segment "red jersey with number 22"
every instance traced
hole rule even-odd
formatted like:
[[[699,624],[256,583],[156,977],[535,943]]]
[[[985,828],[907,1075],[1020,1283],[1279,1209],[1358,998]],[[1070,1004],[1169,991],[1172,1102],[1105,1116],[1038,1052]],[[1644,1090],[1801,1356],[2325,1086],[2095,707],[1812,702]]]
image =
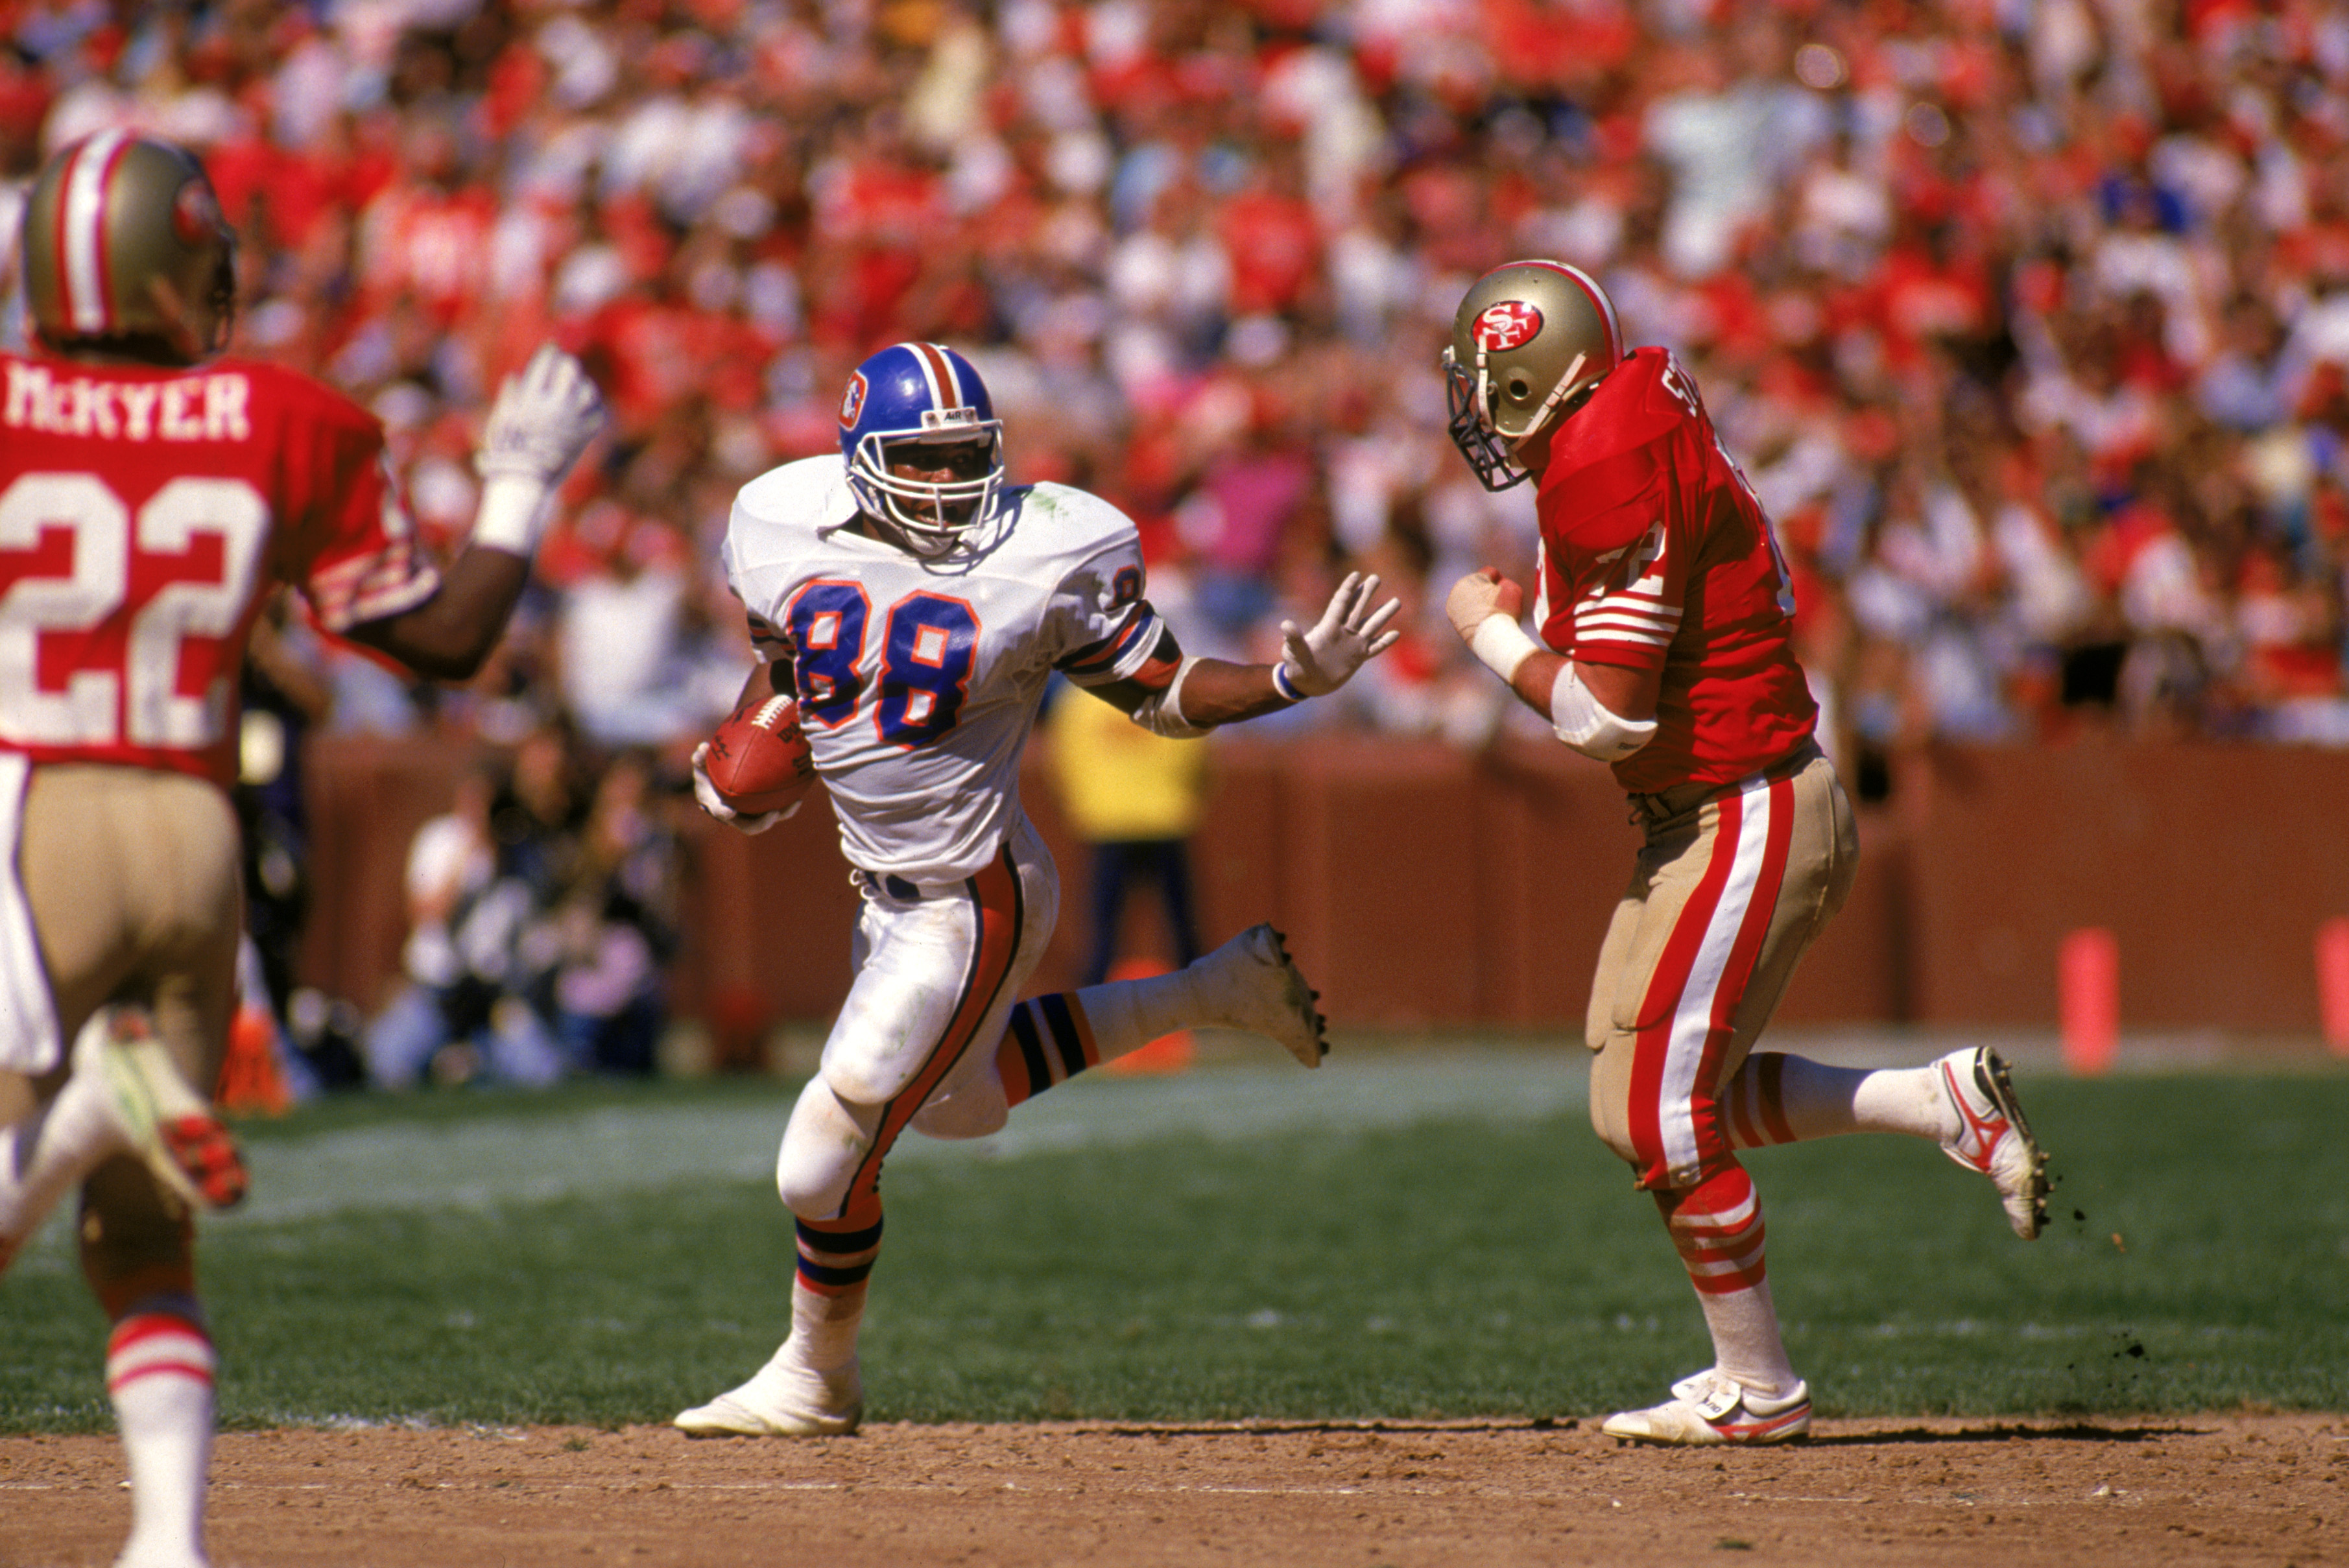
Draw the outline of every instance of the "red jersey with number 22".
[[[275,583],[295,584],[331,632],[410,610],[438,591],[438,573],[421,556],[386,468],[382,426],[370,413],[317,382],[276,366],[226,358],[177,369],[0,355],[0,748],[45,762],[97,762],[187,772],[227,786],[235,779],[239,674],[251,625]]]
[[[1555,437],[1537,495],[1542,555],[1534,621],[1547,646],[1588,664],[1663,672],[1655,737],[1613,769],[1627,792],[1650,794],[1692,782],[1733,783],[1786,758],[1815,731],[1817,709],[1791,645],[1793,595],[1765,512],[1714,432],[1693,383],[1666,350],[1648,346],[1629,356]]]

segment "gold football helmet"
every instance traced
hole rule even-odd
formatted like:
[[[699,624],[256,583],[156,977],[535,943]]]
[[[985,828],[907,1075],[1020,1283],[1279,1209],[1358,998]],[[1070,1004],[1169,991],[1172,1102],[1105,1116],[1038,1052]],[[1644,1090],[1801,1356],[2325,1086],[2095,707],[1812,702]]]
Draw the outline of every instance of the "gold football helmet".
[[[1508,263],[1485,273],[1468,290],[1455,315],[1452,343],[1444,355],[1453,439],[1487,490],[1506,490],[1528,477],[1513,454],[1528,438],[1573,411],[1581,397],[1620,362],[1626,351],[1613,304],[1596,280],[1574,266],[1554,261],[1530,260]]]
[[[28,305],[38,336],[54,348],[96,342],[161,343],[174,357],[203,357],[224,347],[233,313],[234,238],[202,167],[190,152],[162,141],[112,130],[95,134],[57,153],[43,169],[32,188],[21,232],[22,263]]]

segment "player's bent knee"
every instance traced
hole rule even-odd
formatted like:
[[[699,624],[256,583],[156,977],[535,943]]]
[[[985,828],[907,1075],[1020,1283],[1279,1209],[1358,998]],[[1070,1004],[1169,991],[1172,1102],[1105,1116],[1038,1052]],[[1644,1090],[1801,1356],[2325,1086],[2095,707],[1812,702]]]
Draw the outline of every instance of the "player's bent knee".
[[[794,1169],[787,1156],[778,1161],[777,1185],[781,1202],[797,1219],[822,1220],[835,1217],[843,1205],[854,1173],[815,1169]]]
[[[777,1189],[781,1202],[799,1219],[823,1219],[834,1216],[841,1209],[861,1161],[831,1140],[802,1140],[787,1135],[778,1154],[776,1171]]]
[[[843,1100],[823,1077],[812,1079],[800,1096],[778,1154],[776,1171],[778,1192],[785,1205],[800,1218],[823,1219],[836,1214],[873,1144],[866,1119]]]

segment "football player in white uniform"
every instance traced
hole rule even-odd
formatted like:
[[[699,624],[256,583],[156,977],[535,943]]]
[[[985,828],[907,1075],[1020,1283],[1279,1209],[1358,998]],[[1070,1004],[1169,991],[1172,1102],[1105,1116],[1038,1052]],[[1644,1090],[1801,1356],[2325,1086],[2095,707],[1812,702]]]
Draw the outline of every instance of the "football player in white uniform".
[[[1135,527],[1116,507],[1058,484],[1006,487],[1000,426],[977,370],[958,353],[909,342],[874,354],[853,375],[840,413],[841,453],[792,462],[745,485],[732,511],[722,556],[762,659],[744,694],[792,693],[864,899],[852,945],[855,976],[812,1079],[798,1100],[778,1154],[778,1189],[798,1222],[791,1332],[750,1380],[675,1419],[689,1434],[813,1436],[853,1432],[863,1412],[855,1339],[883,1228],[878,1172],[906,1126],[936,1138],[981,1138],[1000,1129],[1011,1107],[1077,1072],[1187,1026],[1227,1026],[1272,1037],[1310,1068],[1326,1050],[1317,1000],[1270,925],[1259,924],[1180,972],[1014,1003],[1055,926],[1058,875],[1018,799],[1019,759],[1054,670],[1163,736],[1191,737],[1332,691],[1394,641],[1395,601],[1371,608],[1377,580],[1348,576],[1311,629],[1284,624],[1284,658],[1274,665],[1186,657],[1149,603]],[[696,791],[706,810],[750,832],[776,817],[743,818],[720,800],[696,757]]]

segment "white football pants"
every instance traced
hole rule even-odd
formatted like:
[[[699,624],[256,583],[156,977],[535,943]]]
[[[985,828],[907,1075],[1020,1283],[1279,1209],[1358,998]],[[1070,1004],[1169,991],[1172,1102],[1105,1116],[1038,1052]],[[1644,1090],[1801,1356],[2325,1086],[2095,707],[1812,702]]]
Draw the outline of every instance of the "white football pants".
[[[1001,1129],[1009,1112],[996,1055],[1008,1018],[1056,926],[1059,896],[1057,871],[1039,835],[1022,815],[994,862],[959,882],[919,885],[861,874],[863,902],[851,949],[855,979],[823,1049],[821,1068],[795,1105],[777,1161],[778,1191],[796,1216],[813,1221],[835,1219],[876,1186],[883,1159],[906,1125],[936,1138],[982,1138]]]

